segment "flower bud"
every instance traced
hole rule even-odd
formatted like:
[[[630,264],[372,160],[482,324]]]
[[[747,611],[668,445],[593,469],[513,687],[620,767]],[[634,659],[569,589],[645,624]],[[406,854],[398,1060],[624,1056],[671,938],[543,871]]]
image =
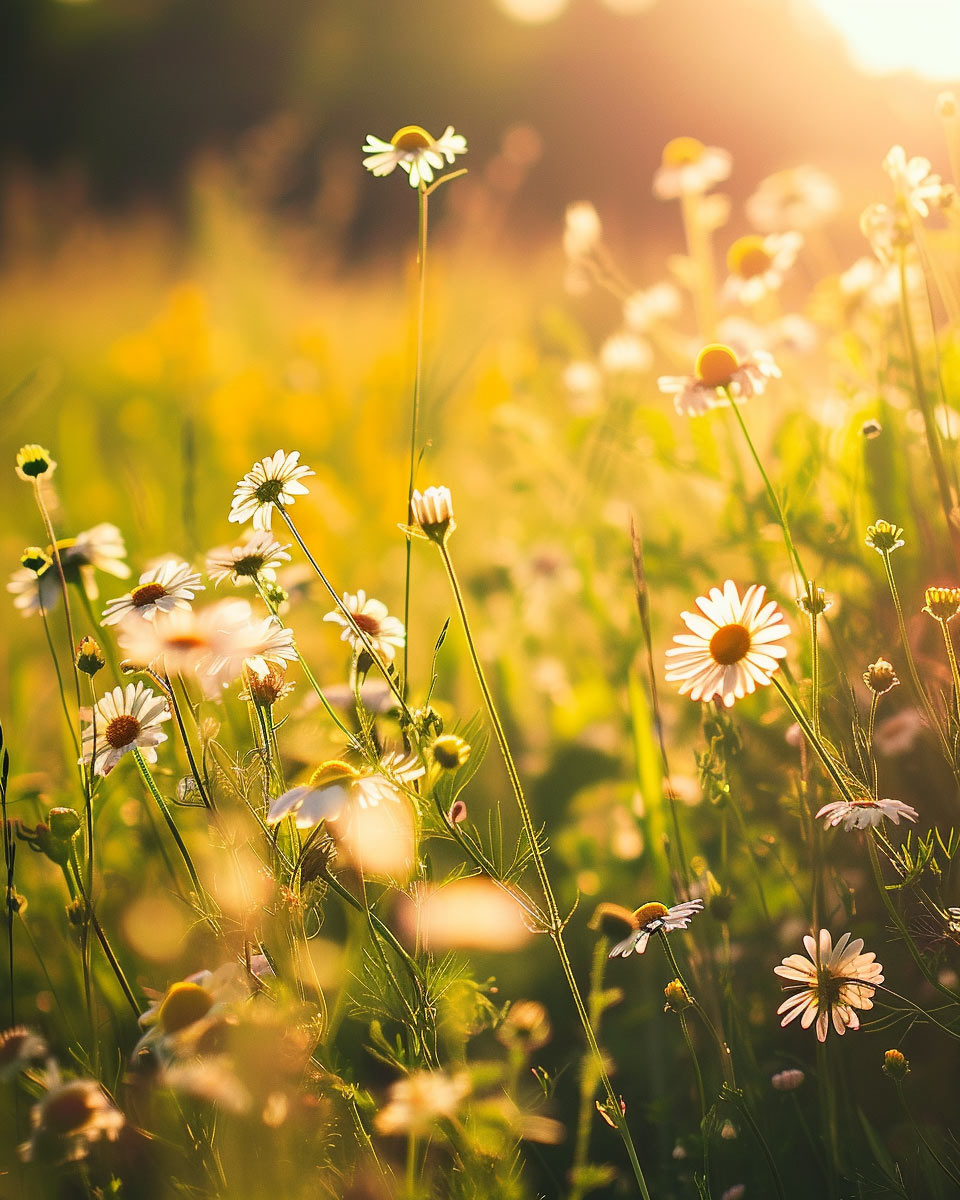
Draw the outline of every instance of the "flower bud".
[[[771,1084],[776,1090],[783,1091],[790,1091],[795,1090],[801,1086],[805,1080],[805,1073],[799,1069],[787,1069],[773,1075],[771,1079]]]
[[[81,828],[81,819],[76,811],[68,807],[55,807],[50,809],[47,815],[50,835],[54,840],[70,842]]]
[[[422,493],[416,490],[412,494],[410,505],[411,515],[413,523],[426,537],[442,546],[456,527],[454,517],[451,493],[446,486],[429,487]]]
[[[896,1081],[903,1080],[910,1070],[909,1063],[901,1051],[894,1049],[885,1051],[882,1069],[885,1074]]]
[[[808,579],[805,593],[796,600],[798,607],[808,615],[820,615],[826,612],[832,605],[832,601],[827,599],[823,588],[816,587],[814,581]]]
[[[46,550],[37,546],[31,546],[26,548],[21,556],[21,566],[33,572],[39,576],[51,566],[53,560]]]
[[[878,420],[874,419],[868,419],[862,424],[860,432],[865,440],[872,440],[878,437],[882,434],[882,426]]]
[[[105,665],[105,658],[101,647],[92,637],[84,636],[79,642],[75,661],[77,669],[81,672],[91,677],[97,674]]]
[[[903,529],[884,520],[878,520],[873,524],[868,526],[866,544],[882,555],[886,555],[904,545],[903,534]]]
[[[891,663],[881,656],[875,663],[869,665],[863,676],[864,683],[878,696],[882,695],[900,683]]]
[[[53,473],[57,465],[47,449],[37,444],[25,444],[18,452],[16,458],[16,474],[23,480],[30,482]]]
[[[458,798],[452,804],[447,814],[447,819],[450,825],[456,825],[466,820],[468,813],[467,806],[464,800]]]
[[[680,980],[675,978],[663,989],[666,1002],[664,1011],[671,1011],[678,1014],[682,1013],[692,1006],[693,1000],[689,993]]]
[[[925,593],[925,605],[923,611],[937,620],[943,622],[948,622],[960,613],[960,588],[954,587],[927,587]]]
[[[443,769],[453,771],[463,766],[469,759],[471,752],[471,746],[462,738],[453,734],[447,734],[439,737],[432,743],[431,752],[435,762]]]

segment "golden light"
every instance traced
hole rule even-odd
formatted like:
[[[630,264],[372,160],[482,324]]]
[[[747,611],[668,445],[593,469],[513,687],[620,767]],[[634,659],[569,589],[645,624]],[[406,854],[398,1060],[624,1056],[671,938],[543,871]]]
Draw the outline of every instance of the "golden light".
[[[811,0],[812,4],[842,36],[857,66],[866,73],[884,75],[902,71],[911,71],[928,79],[943,82],[960,80],[960,2],[956,0]]]
[[[570,0],[494,0],[496,6],[507,16],[523,24],[544,24],[557,18],[568,6]]]

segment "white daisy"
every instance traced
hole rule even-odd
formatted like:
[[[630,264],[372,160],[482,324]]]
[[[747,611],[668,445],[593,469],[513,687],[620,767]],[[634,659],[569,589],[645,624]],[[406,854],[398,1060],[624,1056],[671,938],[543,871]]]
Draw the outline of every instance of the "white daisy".
[[[442,170],[445,162],[451,165],[457,156],[465,153],[467,149],[466,138],[454,132],[453,126],[448,126],[440,137],[435,139],[421,126],[409,125],[398,130],[388,142],[368,134],[362,150],[367,155],[362,164],[376,176],[385,176],[393,172],[398,166],[408,174],[410,185],[415,188],[433,181],[435,170]]]
[[[649,289],[636,291],[630,294],[623,303],[623,313],[626,326],[634,333],[644,333],[659,322],[678,316],[682,308],[682,297],[678,288],[671,282],[664,281],[652,285]]]
[[[809,230],[822,226],[838,213],[841,202],[840,190],[828,174],[811,165],[801,165],[777,172],[763,179],[745,204],[746,215],[755,228],[764,233],[773,233],[783,229]]]
[[[605,340],[599,352],[599,361],[604,370],[610,374],[634,374],[644,372],[652,366],[654,355],[650,344],[643,338],[633,333],[624,331],[613,335]]]
[[[266,667],[283,667],[285,663],[295,661],[298,655],[292,630],[282,625],[275,616],[255,617],[247,601],[239,600],[216,606],[216,615],[212,619],[216,629],[214,653],[210,661],[201,666],[201,673],[225,686],[241,676],[245,664],[250,663],[256,671]]]
[[[428,538],[442,544],[456,528],[451,493],[447,486],[431,486],[422,493],[415,489],[411,497],[411,514],[415,529]]]
[[[33,1062],[44,1059],[48,1055],[49,1051],[46,1041],[31,1029],[25,1026],[17,1025],[0,1032],[0,1082],[9,1082]]]
[[[405,640],[404,626],[399,619],[388,614],[386,606],[379,600],[367,596],[361,589],[356,595],[344,592],[343,604],[350,613],[356,626],[365,633],[374,650],[388,663],[393,662],[396,650],[403,647]],[[351,623],[339,608],[325,614],[323,621],[336,623],[344,628],[340,639],[349,643],[357,653],[364,648],[364,644]]]
[[[735,582],[727,580],[722,589],[712,587],[708,597],[698,597],[696,603],[700,611],[680,614],[690,632],[675,636],[676,646],[667,650],[668,665],[665,679],[681,683],[680,694],[689,694],[692,700],[708,702],[715,699],[730,707],[734,702],[768,683],[787,651],[780,643],[790,632],[775,601],[764,603],[765,586],[754,584],[749,586],[741,599]]]
[[[470,1093],[470,1078],[464,1073],[451,1076],[441,1071],[419,1070],[411,1072],[402,1079],[391,1085],[388,1103],[375,1115],[374,1123],[378,1132],[386,1136],[404,1134],[429,1137],[436,1120],[453,1118],[460,1103]]]
[[[660,199],[673,199],[684,195],[701,194],[729,177],[732,165],[732,157],[728,151],[715,147],[708,147],[695,138],[683,136],[672,139],[663,149],[661,166],[654,175],[653,186],[654,195]]]
[[[878,259],[884,265],[894,264],[901,249],[909,245],[912,239],[908,219],[887,205],[880,203],[873,203],[864,210],[860,218],[860,228]]]
[[[137,1020],[144,1033],[133,1050],[133,1059],[143,1050],[149,1048],[165,1059],[175,1057],[178,1049],[189,1049],[188,1033],[197,1032],[200,1022],[208,1024],[231,1004],[248,999],[251,993],[251,985],[244,969],[235,963],[228,963],[213,971],[204,969],[172,984],[162,995],[158,995]]]
[[[74,538],[58,539],[57,545],[66,582],[81,586],[89,598],[95,599],[98,595],[94,572],[98,570],[120,578],[128,578],[131,572],[129,565],[124,561],[126,552],[123,538],[118,528],[110,523],[102,523],[89,530],[83,531]],[[15,595],[14,606],[26,616],[49,611],[59,602],[61,592],[58,572],[54,563],[38,575],[33,571],[25,568],[12,573],[7,589]],[[48,546],[47,552],[52,558],[53,548]]]
[[[777,1014],[782,1016],[782,1028],[800,1016],[804,1030],[816,1022],[817,1039],[821,1042],[826,1040],[831,1022],[839,1036],[848,1028],[856,1030],[861,1025],[854,1009],[867,1010],[872,1009],[875,986],[883,982],[882,968],[873,952],[863,953],[863,939],[850,940],[850,933],[843,934],[834,948],[830,932],[821,928],[818,941],[808,934],[803,939],[809,958],[797,953],[786,957],[773,971],[788,982],[795,992],[778,1007]]]
[[[644,954],[649,937],[657,933],[687,928],[692,918],[704,908],[703,899],[696,898],[670,907],[658,902],[649,902],[630,914],[632,928],[626,937],[611,948],[608,957],[628,957],[631,953]]]
[[[590,257],[600,244],[602,236],[602,224],[596,209],[591,202],[578,202],[567,206],[564,220],[563,247],[566,257],[574,263]]]
[[[292,814],[298,828],[312,829],[322,821],[336,821],[349,803],[363,809],[372,808],[385,801],[401,801],[402,789],[424,774],[424,765],[415,757],[392,751],[382,757],[378,770],[358,769],[341,760],[328,760],[314,771],[308,784],[290,789],[271,803],[267,819],[271,825]]]
[[[125,1123],[124,1116],[95,1080],[81,1079],[62,1082],[58,1069],[52,1062],[46,1072],[47,1091],[31,1111],[32,1134],[28,1142],[20,1146],[20,1157],[27,1162],[39,1161],[74,1162],[87,1157],[90,1144],[103,1139],[116,1141]]]
[[[171,558],[141,575],[138,585],[125,595],[110,601],[102,614],[102,623],[106,625],[115,624],[134,614],[152,621],[158,613],[168,613],[175,608],[189,609],[196,594],[204,588],[200,581],[201,577],[189,564]]]
[[[243,523],[252,518],[254,529],[262,531],[270,530],[273,506],[284,506],[293,504],[297,495],[307,494],[308,489],[299,481],[304,477],[314,475],[314,471],[307,466],[299,464],[299,450],[286,455],[281,448],[272,456],[258,461],[236,486],[229,516],[229,521]]]
[[[90,762],[92,758],[94,774],[106,776],[126,753],[139,747],[145,760],[152,763],[157,761],[156,747],[168,737],[159,727],[162,722],[171,719],[166,698],[155,693],[141,682],[114,688],[97,703],[90,726],[82,732],[82,761]]]
[[[729,404],[729,397],[739,400],[762,394],[769,378],[780,378],[781,372],[771,355],[767,351],[757,350],[741,359],[730,346],[716,343],[703,347],[697,357],[694,376],[661,376],[657,380],[660,391],[674,396],[674,405],[679,415],[698,416],[713,408]]]
[[[912,822],[916,821],[918,813],[912,806],[894,799],[875,799],[871,797],[861,797],[850,801],[836,801],[822,806],[816,814],[817,818],[825,817],[825,828],[834,828],[842,823],[846,832],[878,827],[885,817],[897,825],[902,817]]]
[[[206,558],[206,568],[209,575],[217,585],[229,579],[235,584],[244,584],[252,581],[262,574],[273,571],[283,563],[290,561],[290,555],[286,553],[289,545],[281,545],[267,531],[254,533],[246,542],[232,547],[220,546],[210,551]]]
[[[752,305],[781,286],[785,272],[793,266],[804,240],[803,235],[797,232],[767,235],[746,235],[736,240],[729,249],[727,255],[728,277],[723,288],[723,298],[738,301],[745,305]]]
[[[897,199],[920,217],[928,217],[931,205],[939,206],[952,189],[943,184],[939,175],[932,173],[930,160],[917,156],[907,159],[903,146],[894,145],[883,160],[883,167],[893,182]]]

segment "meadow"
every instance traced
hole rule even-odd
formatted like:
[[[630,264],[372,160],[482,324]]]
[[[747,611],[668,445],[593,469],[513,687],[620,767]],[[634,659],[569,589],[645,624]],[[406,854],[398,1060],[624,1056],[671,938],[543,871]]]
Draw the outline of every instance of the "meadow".
[[[41,253],[43,195],[25,178],[7,189],[21,247],[0,275],[5,599],[2,789],[6,889],[0,1031],[0,1194],[11,1197],[585,1197],[933,1197],[960,1195],[955,1093],[960,1007],[957,801],[960,771],[958,387],[960,114],[946,93],[929,119],[944,134],[941,163],[893,147],[869,181],[876,200],[861,216],[825,171],[804,164],[763,177],[739,209],[724,193],[732,156],[686,135],[670,140],[650,186],[676,219],[674,240],[641,250],[581,195],[540,245],[510,245],[507,184],[528,166],[523,136],[502,147],[499,172],[473,172],[468,131],[407,126],[357,147],[363,187],[392,189],[407,232],[375,270],[341,265],[336,231],[277,226],[217,161],[196,167],[190,241],[147,215],[106,223],[91,213],[54,252]]]

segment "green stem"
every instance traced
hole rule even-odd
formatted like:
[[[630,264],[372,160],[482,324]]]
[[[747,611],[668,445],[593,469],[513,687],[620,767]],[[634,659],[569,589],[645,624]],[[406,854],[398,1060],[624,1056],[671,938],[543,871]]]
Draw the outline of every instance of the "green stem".
[[[591,1054],[586,1054],[581,1064],[578,1111],[574,1154],[570,1172],[571,1186],[569,1200],[581,1200],[585,1193],[583,1173],[588,1161],[590,1137],[594,1100],[598,1079],[595,1060]],[[609,943],[606,938],[599,937],[595,945],[590,977],[590,991],[588,997],[589,1016],[595,1032],[599,1033],[599,1022],[602,1011],[601,996]]]
[[[205,808],[211,809],[215,807],[205,785],[204,779],[196,762],[194,756],[173,683],[169,678],[165,675],[165,687],[180,735],[187,759],[189,768]],[[183,688],[183,680],[178,675],[178,680]]]
[[[958,663],[947,621],[938,618],[950,667],[954,691],[952,708],[954,720],[960,723],[960,669],[958,669]]]
[[[735,1094],[735,1103],[744,1120],[750,1129],[759,1145],[772,1177],[775,1190],[779,1200],[786,1200],[786,1195],[775,1158],[751,1110],[742,1094],[738,1090]]]
[[[960,1175],[946,1164],[930,1143],[907,1101],[903,1091],[902,1080],[895,1080],[899,1100],[912,1125],[915,1132],[924,1147],[944,1174],[960,1189]]]
[[[426,263],[428,220],[428,191],[422,183],[418,190],[418,269],[415,364],[410,433],[408,492],[407,499],[407,525],[413,525],[412,496],[414,490],[422,380]],[[403,668],[402,691],[405,696],[407,689],[412,546],[409,537],[406,542],[404,599],[404,627]]]

